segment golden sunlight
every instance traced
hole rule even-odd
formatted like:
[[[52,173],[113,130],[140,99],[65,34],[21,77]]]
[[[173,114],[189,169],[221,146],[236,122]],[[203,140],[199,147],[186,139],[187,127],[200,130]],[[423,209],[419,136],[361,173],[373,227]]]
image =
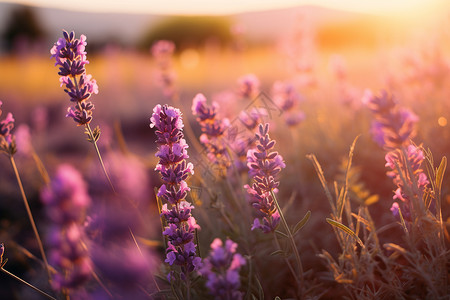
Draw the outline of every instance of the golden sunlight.
[[[173,0],[161,1],[157,3],[144,0],[114,1],[98,0],[100,1],[81,0],[75,1],[33,0],[29,1],[21,0],[6,0],[5,2],[19,3],[58,8],[69,10],[98,12],[133,13],[168,14],[196,14],[219,15],[239,13],[251,11],[271,10],[306,5],[320,6],[334,9],[357,12],[386,15],[414,13],[443,5],[448,5],[448,1],[442,0],[398,0],[394,1],[390,0],[366,1],[354,0],[282,0],[278,1],[268,0],[248,0],[238,1],[219,0],[213,1],[197,0],[193,1]]]

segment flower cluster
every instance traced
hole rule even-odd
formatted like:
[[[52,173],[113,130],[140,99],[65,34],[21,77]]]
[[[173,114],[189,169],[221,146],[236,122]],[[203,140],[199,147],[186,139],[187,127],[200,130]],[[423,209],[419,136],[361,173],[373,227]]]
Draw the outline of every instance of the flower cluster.
[[[186,163],[188,145],[184,139],[182,118],[180,110],[166,105],[162,106],[158,104],[153,111],[150,127],[155,127],[156,131],[158,150],[156,156],[160,159],[155,169],[159,171],[164,184],[160,187],[157,196],[166,201],[161,210],[161,216],[167,225],[164,229],[163,234],[168,238],[168,247],[166,250],[167,255],[165,261],[171,265],[180,265],[182,278],[186,278],[189,273],[197,269],[201,264],[201,258],[196,255],[196,246],[194,242],[194,236],[195,230],[200,228],[191,213],[193,206],[185,200],[188,191],[190,190],[185,181],[190,174],[193,174],[193,167],[192,163]]]
[[[15,137],[11,132],[14,127],[14,123],[15,121],[12,114],[8,113],[5,119],[1,121],[0,122],[0,151],[4,152],[8,155],[12,155],[16,152],[16,148]],[[0,101],[0,117],[2,114],[2,109],[1,111],[2,101]]]
[[[399,108],[393,98],[383,91],[380,96],[373,96],[371,92],[367,91],[363,100],[369,108],[374,114],[375,119],[372,124],[372,131],[376,142],[389,152],[385,155],[386,165],[384,165],[392,170],[386,173],[392,179],[397,188],[393,197],[394,202],[391,208],[393,215],[399,218],[399,210],[401,210],[403,218],[408,221],[411,221],[412,213],[411,196],[416,197],[421,201],[424,193],[429,183],[427,177],[421,168],[421,165],[424,159],[424,154],[422,150],[411,143],[410,139],[415,135],[415,124],[418,120],[417,116],[407,109]]]
[[[214,103],[211,105],[207,105],[205,96],[200,93],[194,97],[192,105],[192,112],[197,118],[203,132],[200,138],[201,143],[205,145],[206,147],[208,157],[213,163],[218,165],[221,172],[225,173],[226,169],[230,166],[230,159],[224,142],[225,136],[225,131],[229,128],[230,124],[229,120],[226,118],[219,118],[217,112],[218,108],[218,104]]]
[[[285,121],[288,126],[292,127],[297,125],[305,119],[305,114],[301,111],[297,109],[298,104],[302,99],[299,93],[297,92],[292,84],[291,84],[278,81],[274,83],[272,90],[272,98],[274,101],[283,112]]]
[[[58,169],[55,177],[49,186],[43,189],[41,193],[41,199],[46,208],[46,212],[48,217],[53,223],[48,236],[48,244],[51,248],[50,255],[50,260],[51,264],[59,268],[62,272],[56,274],[53,281],[54,288],[58,290],[65,289],[76,290],[81,288],[90,277],[92,267],[92,263],[87,252],[83,244],[86,240],[83,225],[86,210],[90,204],[90,199],[87,193],[87,187],[79,172],[70,165],[61,165]]]
[[[256,97],[259,92],[260,84],[260,82],[258,78],[253,74],[248,74],[238,78],[238,89],[237,94],[242,98],[252,99],[252,98]]]
[[[372,112],[374,115],[374,119],[372,122],[372,133],[375,141],[383,148],[388,151],[394,150],[410,144],[410,139],[414,137],[415,133],[414,126],[418,119],[418,118],[414,113],[407,109],[403,108],[399,108],[394,98],[385,91],[382,91],[380,96],[374,96],[370,91],[366,91],[363,101]]]
[[[91,75],[86,74],[85,65],[89,63],[86,57],[85,45],[87,45],[86,40],[86,36],[81,35],[80,39],[75,39],[75,34],[73,31],[70,33],[63,31],[64,38],[59,39],[50,50],[51,56],[56,61],[55,66],[59,66],[59,71],[61,86],[65,86],[65,91],[69,96],[73,106],[69,107],[66,117],[71,117],[79,125],[89,124],[92,119],[92,113],[94,106],[89,100],[92,94],[98,94],[98,87],[96,82]]]
[[[175,45],[173,42],[166,40],[160,40],[155,42],[152,46],[150,50],[152,55],[155,59],[158,69],[157,80],[163,89],[163,92],[166,97],[171,98],[175,95],[175,84],[176,74],[172,67],[172,57],[175,49]]]
[[[254,182],[252,186],[246,185],[244,186],[250,196],[250,203],[257,211],[257,216],[254,221],[252,229],[260,228],[265,234],[274,231],[280,223],[280,216],[275,204],[272,193],[276,193],[279,182],[274,179],[283,167],[285,169],[285,164],[281,155],[277,152],[273,150],[276,141],[270,139],[269,134],[269,124],[259,124],[259,133],[256,133],[257,143],[256,149],[250,149],[247,153],[247,165],[249,169],[249,175],[253,178]],[[262,217],[262,223],[260,219]]]
[[[203,267],[198,271],[207,279],[206,286],[215,299],[242,299],[243,294],[239,291],[240,285],[240,280],[239,271],[246,263],[245,259],[238,253],[236,251],[238,245],[231,240],[227,239],[224,246],[222,240],[216,238],[211,244],[211,250],[208,257],[204,259]]]
[[[399,209],[401,209],[404,219],[410,221],[411,219],[411,202],[409,194],[406,190],[405,184],[414,191],[418,192],[417,198],[421,199],[426,188],[429,183],[426,175],[421,168],[421,165],[424,159],[423,151],[419,148],[413,145],[409,145],[406,150],[406,163],[402,158],[402,153],[399,149],[390,152],[386,154],[386,166],[392,170],[387,174],[397,186],[393,199],[398,201],[393,203],[391,210],[397,218],[399,215]],[[406,176],[408,173],[408,164],[411,168],[413,178]],[[399,173],[396,165],[397,165],[407,182],[403,181]]]

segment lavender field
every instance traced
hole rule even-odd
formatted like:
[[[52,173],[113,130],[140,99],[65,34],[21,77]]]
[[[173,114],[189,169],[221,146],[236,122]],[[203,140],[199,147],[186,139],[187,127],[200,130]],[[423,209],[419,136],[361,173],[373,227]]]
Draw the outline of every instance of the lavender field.
[[[450,23],[448,5],[438,13],[384,17],[313,7],[274,11],[221,18],[173,18],[183,35],[177,35],[155,23],[149,26],[160,30],[136,44],[108,36],[100,37],[82,26],[51,28],[56,34],[15,35],[8,44],[6,27],[0,43],[0,272],[0,299],[450,299],[450,184],[446,169],[450,146]],[[277,20],[291,20],[280,27],[263,25],[270,16]]]

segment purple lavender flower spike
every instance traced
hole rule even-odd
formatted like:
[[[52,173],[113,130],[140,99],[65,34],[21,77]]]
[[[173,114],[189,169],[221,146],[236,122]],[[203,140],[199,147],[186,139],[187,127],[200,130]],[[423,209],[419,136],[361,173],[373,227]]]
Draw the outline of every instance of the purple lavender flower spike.
[[[239,291],[240,285],[240,280],[239,271],[246,263],[246,261],[240,254],[236,252],[238,245],[229,239],[226,240],[225,245],[223,243],[218,237],[211,244],[211,250],[208,257],[204,261],[202,268],[200,269],[200,273],[207,279],[206,286],[211,294],[217,299],[242,299],[243,293]]]
[[[75,39],[75,34],[73,31],[70,33],[63,31],[64,38],[60,38],[50,50],[51,58],[55,58],[55,66],[59,66],[59,71],[61,86],[65,86],[64,90],[69,96],[74,105],[68,108],[68,112],[66,117],[70,117],[79,125],[85,125],[90,123],[92,119],[92,113],[94,106],[88,99],[94,94],[98,94],[98,87],[95,79],[90,75],[86,74],[85,65],[89,63],[86,56],[85,46],[87,45],[86,36],[81,35],[79,39]]]
[[[254,97],[257,96],[258,92],[259,92],[260,84],[259,79],[253,74],[248,74],[243,76],[238,79],[238,94],[240,97],[249,99]]]
[[[175,50],[175,45],[173,42],[166,40],[159,40],[154,43],[151,48],[150,51],[152,55],[155,59],[158,69],[157,77],[157,81],[163,89],[163,92],[166,97],[173,98],[176,94],[175,82],[176,78],[176,74],[173,70],[172,65],[172,57]]]
[[[175,265],[180,266],[181,271],[180,275],[183,280],[201,265],[201,258],[197,257],[194,241],[195,230],[200,229],[191,213],[195,207],[185,200],[185,198],[190,190],[185,180],[194,172],[192,163],[186,163],[188,145],[184,139],[182,118],[180,110],[166,105],[157,105],[153,110],[150,127],[155,127],[156,131],[158,150],[156,154],[159,160],[155,170],[159,171],[164,184],[160,188],[157,195],[166,202],[161,208],[161,217],[166,221],[167,225],[164,229],[163,234],[167,237],[168,243],[168,247],[166,250],[166,261],[170,265]]]
[[[12,114],[8,112],[5,119],[1,121],[0,122],[0,150],[8,155],[13,156],[16,151],[16,147],[15,136],[10,132],[13,130],[14,126],[15,119],[14,119]],[[2,101],[0,101],[0,117],[2,114],[2,109],[1,111]]]
[[[418,120],[417,116],[409,110],[403,108],[399,108],[394,98],[385,91],[382,91],[379,96],[374,96],[370,91],[366,91],[364,96],[363,101],[372,112],[374,115],[374,119],[372,123],[372,132],[377,143],[386,150],[389,151],[409,145],[410,139],[414,137],[415,133],[415,124]]]
[[[386,173],[397,186],[397,188],[394,194],[393,199],[397,201],[392,206],[391,210],[395,216],[398,216],[398,210],[401,209],[404,220],[411,221],[410,217],[411,205],[411,200],[405,190],[406,188],[404,183],[397,169],[396,164],[399,166],[401,173],[408,174],[407,163],[411,168],[413,175],[414,173],[415,180],[407,177],[407,185],[412,187],[417,184],[415,188],[419,193],[418,198],[422,199],[423,194],[427,188],[429,182],[426,175],[421,168],[421,165],[425,157],[421,149],[413,145],[409,145],[406,151],[406,163],[403,162],[402,153],[399,149],[387,153],[385,157],[386,161],[386,166],[392,170]]]
[[[90,198],[87,193],[87,187],[79,172],[70,165],[61,165],[58,169],[55,177],[49,186],[43,189],[41,193],[41,199],[45,206],[48,218],[53,222],[50,231],[47,236],[50,252],[49,256],[51,264],[57,268],[61,273],[55,274],[52,283],[55,289],[59,290],[64,289],[68,289],[75,292],[79,291],[90,278],[92,267],[92,262],[83,244],[86,240],[83,224],[87,208],[90,204]]]
[[[412,112],[406,109],[399,107],[395,99],[384,91],[378,96],[374,96],[371,91],[367,90],[363,98],[363,102],[371,110],[374,115],[374,119],[372,122],[371,131],[375,141],[388,152],[385,156],[386,164],[385,166],[392,169],[386,173],[393,181],[397,188],[394,193],[393,200],[397,201],[392,205],[391,210],[394,216],[398,217],[401,209],[403,218],[407,221],[411,221],[412,202],[411,193],[406,192],[411,189],[420,202],[429,182],[426,175],[420,167],[425,157],[423,151],[411,143],[410,140],[415,134],[415,124],[419,118]],[[412,175],[408,173],[410,167],[412,171]],[[401,178],[405,178],[406,182]]]
[[[231,164],[224,141],[225,137],[225,132],[230,126],[230,121],[226,118],[220,118],[217,112],[218,108],[218,104],[214,103],[211,105],[207,105],[207,100],[203,94],[199,93],[194,97],[192,107],[191,107],[193,115],[195,115],[201,127],[203,133],[200,137],[200,142],[205,145],[207,151],[207,155],[213,163],[219,166],[221,174],[226,174],[226,170]]]
[[[271,192],[277,193],[279,182],[274,179],[285,166],[282,156],[273,150],[276,141],[270,139],[269,134],[269,124],[259,124],[259,133],[256,133],[257,142],[256,149],[249,149],[247,155],[247,165],[249,169],[249,175],[253,178],[254,182],[252,186],[248,185],[243,186],[245,187],[249,196],[249,202],[256,210],[257,217],[253,223],[252,230],[257,228],[261,229],[264,233],[269,233],[274,231],[280,223],[280,216],[273,199]]]

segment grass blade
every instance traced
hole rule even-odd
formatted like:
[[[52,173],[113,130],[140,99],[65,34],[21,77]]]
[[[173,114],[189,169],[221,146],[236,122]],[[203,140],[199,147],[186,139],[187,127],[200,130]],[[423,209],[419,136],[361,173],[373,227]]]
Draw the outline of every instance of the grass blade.
[[[364,248],[365,247],[363,243],[359,237],[349,228],[341,223],[336,221],[329,218],[326,218],[326,221],[331,225],[336,227],[345,232],[355,239],[359,244],[360,246]]]

